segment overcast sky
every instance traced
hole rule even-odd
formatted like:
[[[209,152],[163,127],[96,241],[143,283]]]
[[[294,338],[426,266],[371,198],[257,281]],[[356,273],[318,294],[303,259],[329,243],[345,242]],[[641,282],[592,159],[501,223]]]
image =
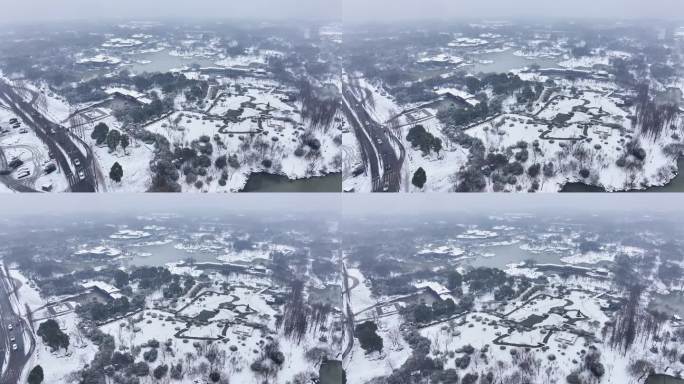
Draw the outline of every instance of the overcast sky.
[[[568,17],[665,18],[684,17],[684,0],[678,0],[182,0],[1,0],[0,22],[23,22],[53,20],[75,20],[109,18],[148,19],[183,18],[206,18],[219,19],[226,18],[303,19],[344,19],[348,21],[388,21],[408,19],[505,18],[538,17]]]
[[[74,20],[110,18],[147,19],[187,18],[235,19],[240,18],[277,19],[339,19],[341,15],[341,0],[145,0],[0,0],[0,22],[27,22],[39,20]]]
[[[627,218],[632,212],[657,215],[662,212],[668,212],[680,215],[684,214],[684,194],[650,193],[612,193],[506,194],[433,193],[433,194],[344,194],[342,206],[343,215],[364,215],[376,213],[376,217],[381,220],[380,214],[391,214],[404,213],[408,214],[466,212],[488,214],[523,213],[532,213],[547,212],[554,215],[573,214],[586,211],[588,214],[606,212],[624,214]]]
[[[155,213],[178,213],[199,212],[218,213],[223,212],[260,211],[275,217],[291,212],[320,212],[331,216],[340,214],[341,201],[338,194],[332,193],[303,194],[291,193],[270,193],[200,194],[112,194],[1,194],[0,199],[0,215],[7,216],[46,214],[53,215],[57,214],[114,213],[123,213],[133,215]]]
[[[595,18],[599,17],[614,18],[684,18],[684,0],[679,0],[344,0],[343,14],[346,21],[375,21],[411,19],[496,18],[502,19],[511,18],[538,18],[542,17],[565,18]]]

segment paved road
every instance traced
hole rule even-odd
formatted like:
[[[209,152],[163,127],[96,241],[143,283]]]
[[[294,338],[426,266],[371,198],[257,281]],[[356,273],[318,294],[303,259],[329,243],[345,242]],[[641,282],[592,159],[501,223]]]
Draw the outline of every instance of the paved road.
[[[0,378],[0,384],[14,384],[19,383],[22,371],[33,352],[34,345],[25,345],[23,334],[26,333],[32,338],[32,334],[26,325],[25,321],[15,313],[10,301],[10,295],[14,295],[14,290],[6,277],[4,270],[0,269],[0,365],[1,369],[4,373]],[[13,352],[11,338],[15,338],[15,342],[17,346],[17,350]],[[10,352],[8,361],[4,361],[5,355],[5,350]],[[9,330],[10,323],[14,329]]]
[[[368,156],[368,162],[371,166],[371,174],[373,181],[373,192],[400,192],[401,170],[404,158],[398,158],[395,150],[391,142],[393,139],[398,145],[402,153],[404,153],[403,147],[400,142],[391,137],[386,129],[372,117],[365,107],[363,101],[356,98],[347,85],[343,87],[344,108],[351,108],[353,114],[347,114],[354,116],[351,123],[355,130],[359,129],[363,131],[357,133],[364,155]],[[381,172],[372,170],[374,166],[380,168]]]
[[[343,293],[343,305],[345,309],[346,313],[345,318],[346,325],[348,329],[348,342],[346,347],[342,354],[342,360],[346,359],[352,351],[354,342],[354,315],[350,303],[350,290],[354,288],[349,287],[348,281],[349,277],[347,271],[344,261],[342,261],[343,277],[344,290]],[[358,280],[357,283],[358,286]]]
[[[377,153],[369,138],[366,135],[362,124],[354,114],[350,106],[349,101],[343,99],[343,105],[344,111],[349,121],[353,128],[361,149],[363,161],[367,169],[370,165],[371,178],[375,186],[375,181],[380,179],[380,174],[379,170],[380,166]]]
[[[97,182],[95,177],[93,157],[88,146],[85,146],[87,153],[83,155],[75,139],[71,136],[66,128],[49,120],[34,107],[32,103],[27,102],[7,83],[0,81],[0,97],[25,124],[29,126],[48,147],[57,161],[58,165],[62,170],[69,183],[72,192],[96,192]],[[83,172],[84,178],[79,177],[79,172]],[[75,173],[70,166],[74,163]],[[81,165],[75,166],[76,161]]]

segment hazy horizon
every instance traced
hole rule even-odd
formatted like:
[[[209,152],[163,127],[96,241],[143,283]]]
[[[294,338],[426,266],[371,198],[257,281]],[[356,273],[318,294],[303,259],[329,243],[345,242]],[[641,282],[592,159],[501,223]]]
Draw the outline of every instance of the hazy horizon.
[[[684,13],[684,1],[674,0],[654,0],[647,2],[640,0],[571,0],[550,1],[544,0],[425,0],[418,2],[410,0],[375,0],[371,3],[361,0],[344,0],[343,13],[343,21],[391,21],[431,19],[445,20],[452,19],[522,19],[526,18],[543,19],[596,19],[600,18],[623,19],[642,19],[659,18],[666,19],[681,18]]]
[[[553,2],[542,0],[518,0],[514,2],[506,0],[425,0],[420,2],[405,0],[374,0],[370,2],[363,0],[253,0],[246,2],[232,2],[228,5],[220,0],[197,0],[193,2],[150,0],[143,2],[131,0],[120,0],[116,2],[95,2],[84,0],[65,0],[58,2],[43,0],[33,0],[29,2],[14,2],[4,5],[0,23],[10,24],[14,23],[119,20],[153,20],[188,19],[224,20],[239,19],[268,20],[300,20],[360,22],[386,22],[431,20],[500,19],[508,20],[527,19],[596,19],[601,18],[620,19],[668,19],[681,18],[684,13],[684,1],[674,0],[653,0],[647,3],[640,0],[603,0],[599,2],[587,0],[559,1]]]
[[[69,216],[81,214],[103,214],[118,213],[134,215],[142,215],[154,213],[181,213],[196,212],[214,214],[220,214],[228,211],[237,213],[244,212],[258,212],[275,216],[297,212],[321,213],[337,215],[342,204],[338,194],[328,193],[305,194],[301,193],[255,193],[233,194],[229,195],[221,194],[125,194],[11,194],[4,196],[0,203],[0,211],[3,217],[37,215],[64,215]]]
[[[86,21],[126,19],[131,20],[158,20],[183,18],[188,19],[214,19],[297,20],[338,20],[341,16],[341,0],[252,0],[244,2],[231,1],[229,5],[223,0],[197,0],[190,2],[155,0],[138,1],[132,0],[119,0],[115,2],[96,2],[85,0],[64,0],[57,2],[45,0],[33,0],[29,2],[15,2],[3,5],[3,12],[0,16],[0,22],[26,23],[42,21]]]

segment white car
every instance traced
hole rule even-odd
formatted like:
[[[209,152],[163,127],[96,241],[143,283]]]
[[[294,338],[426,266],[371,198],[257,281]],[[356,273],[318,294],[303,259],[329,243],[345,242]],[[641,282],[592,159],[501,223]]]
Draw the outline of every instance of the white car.
[[[16,342],[16,338],[14,336],[10,338],[11,343],[15,343]]]
[[[12,331],[11,330],[13,329],[13,325],[11,324],[8,325],[8,330]]]
[[[79,166],[81,165],[80,160],[77,158],[76,157],[73,161],[73,164],[78,167]]]
[[[79,171],[78,174],[80,180],[85,180],[85,175],[83,171]]]
[[[18,349],[18,347],[16,343],[12,344],[12,349],[13,351],[17,351]]]
[[[376,141],[378,145],[382,145],[383,144],[383,140],[381,138],[377,138],[379,139],[376,139]]]

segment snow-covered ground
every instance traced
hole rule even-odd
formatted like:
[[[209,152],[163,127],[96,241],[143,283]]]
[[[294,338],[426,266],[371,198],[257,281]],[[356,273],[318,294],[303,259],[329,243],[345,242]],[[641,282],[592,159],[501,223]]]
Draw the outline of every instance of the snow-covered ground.
[[[307,178],[340,171],[340,145],[335,142],[335,136],[341,133],[336,127],[317,128],[311,127],[309,121],[300,116],[301,104],[288,102],[285,93],[292,90],[283,89],[276,83],[258,79],[251,79],[240,85],[241,93],[226,85],[220,90],[214,107],[205,111],[180,110],[166,118],[146,127],[148,131],[159,134],[167,138],[172,145],[187,146],[204,136],[213,139],[219,137],[223,145],[214,145],[212,161],[222,155],[237,155],[240,167],[236,169],[231,166],[221,170],[210,167],[204,184],[200,191],[207,192],[237,191],[243,188],[251,173],[264,172],[284,175],[291,179]],[[294,155],[297,149],[303,146],[300,138],[307,134],[319,141],[320,147],[315,156],[307,156],[308,149],[300,156]],[[221,117],[227,113],[236,113],[237,119],[226,124]],[[228,174],[227,184],[223,187],[216,182],[224,171]],[[194,185],[182,183],[185,192],[199,191]],[[268,166],[263,164],[264,159],[273,162]],[[215,181],[208,183],[210,177]]]
[[[407,359],[411,356],[411,349],[403,338],[399,329],[402,321],[400,314],[395,314],[377,319],[378,330],[377,333],[383,338],[383,349],[382,353],[375,352],[368,356],[356,341],[349,358],[345,360],[344,364],[347,374],[347,383],[365,383],[375,378],[388,375],[405,363]]]
[[[657,137],[642,134],[640,128],[631,121],[637,110],[628,103],[630,91],[623,90],[604,69],[614,59],[629,59],[631,55],[627,52],[608,50],[598,50],[587,56],[573,58],[564,52],[563,39],[551,44],[540,44],[538,50],[517,51],[517,55],[531,58],[551,56],[560,61],[553,69],[530,69],[528,65],[511,71],[523,80],[540,82],[554,81],[554,88],[542,88],[551,93],[549,103],[539,96],[529,108],[518,104],[515,95],[502,99],[503,112],[481,123],[459,128],[467,135],[481,140],[485,147],[485,153],[516,154],[521,150],[516,145],[526,143],[529,157],[521,162],[526,172],[533,164],[551,164],[555,168],[532,178],[525,172],[512,178],[508,175],[495,182],[489,174],[486,178],[485,191],[525,192],[530,191],[557,192],[567,184],[579,182],[613,191],[640,189],[668,184],[677,174],[677,156],[672,153],[682,142],[684,136],[682,118],[677,118]],[[402,191],[409,192],[454,191],[468,161],[469,150],[443,135],[447,127],[436,118],[438,112],[430,103],[415,105],[398,103],[384,88],[381,82],[360,77],[354,81],[373,97],[374,103],[366,103],[365,107],[378,122],[395,128],[407,151],[402,170]],[[412,148],[405,138],[409,130],[419,124],[435,137],[441,139],[444,147],[440,153],[424,154]],[[364,177],[352,177],[349,166],[359,163],[360,154],[353,144],[358,145],[353,135],[345,135],[345,146],[355,149],[344,152],[358,160],[345,164],[344,190],[370,191],[369,184],[362,182]],[[437,95],[448,95],[459,98],[473,106],[480,102],[462,87],[451,85],[446,82],[431,89]],[[424,187],[419,189],[410,183],[417,168],[423,168],[427,177]],[[630,162],[630,145],[644,150],[645,158]],[[587,76],[572,80],[558,74],[565,70],[572,70]],[[487,43],[478,39],[462,38],[461,48]],[[446,60],[447,56],[424,56],[421,60]],[[671,82],[656,89],[668,87],[681,88],[681,83]],[[482,92],[491,97],[491,90],[486,89]],[[565,122],[565,114],[572,114]]]

